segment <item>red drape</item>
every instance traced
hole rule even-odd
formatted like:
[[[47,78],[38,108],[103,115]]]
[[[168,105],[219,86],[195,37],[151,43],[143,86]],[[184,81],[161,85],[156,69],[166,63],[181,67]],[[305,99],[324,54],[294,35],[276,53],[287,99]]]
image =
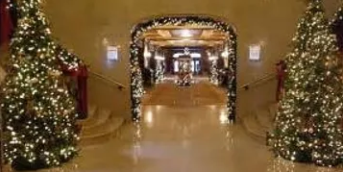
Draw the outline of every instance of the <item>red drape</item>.
[[[279,101],[282,97],[282,92],[284,88],[284,83],[286,75],[286,65],[284,61],[279,61],[281,62],[277,63],[277,87],[276,100]]]
[[[5,0],[0,0],[0,27],[0,46],[5,45],[3,44],[8,45],[10,41],[10,37],[13,29],[13,24],[11,19],[10,12],[7,8],[7,1]]]
[[[70,77],[72,77],[76,80],[77,88],[77,93],[76,97],[77,101],[77,109],[80,116],[79,115],[79,119],[86,119],[88,116],[88,104],[87,87],[88,71],[87,66],[85,66],[83,65],[76,69],[70,69],[65,66],[62,65],[62,69],[64,73]]]
[[[86,119],[88,116],[88,102],[87,91],[87,87],[88,71],[86,66],[81,66],[79,70],[79,74],[77,78],[78,86],[78,100],[79,98],[78,106],[79,112],[81,116],[79,117],[82,119]]]

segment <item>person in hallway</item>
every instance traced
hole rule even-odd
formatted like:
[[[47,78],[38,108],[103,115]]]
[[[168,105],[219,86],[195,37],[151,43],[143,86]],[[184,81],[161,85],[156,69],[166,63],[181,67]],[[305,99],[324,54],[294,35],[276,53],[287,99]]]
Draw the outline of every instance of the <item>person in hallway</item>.
[[[143,68],[142,73],[143,73],[142,75],[144,83],[145,86],[150,87],[152,86],[152,75],[151,70],[147,68]]]

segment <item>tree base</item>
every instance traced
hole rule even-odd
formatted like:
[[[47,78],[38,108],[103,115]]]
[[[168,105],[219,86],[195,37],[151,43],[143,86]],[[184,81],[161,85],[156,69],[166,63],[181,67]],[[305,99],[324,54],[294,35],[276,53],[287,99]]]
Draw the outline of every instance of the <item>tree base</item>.
[[[292,159],[281,154],[279,154],[277,153],[278,156],[282,157],[282,158],[290,161],[299,163],[314,164],[317,166],[326,167],[334,167],[339,165],[343,163],[342,159],[339,159],[327,161],[323,161],[322,163],[318,163],[317,161],[312,158],[312,152],[310,151],[299,151],[295,157],[295,159]]]
[[[57,166],[51,165],[47,165],[44,161],[40,160],[38,160],[33,163],[28,162],[28,160],[24,158],[20,157],[21,158],[18,158],[14,161],[12,162],[11,166],[14,170],[19,171],[33,171],[50,168],[55,167]],[[60,164],[68,162],[74,158],[77,154],[76,152],[74,155],[66,159],[62,159],[60,160]]]

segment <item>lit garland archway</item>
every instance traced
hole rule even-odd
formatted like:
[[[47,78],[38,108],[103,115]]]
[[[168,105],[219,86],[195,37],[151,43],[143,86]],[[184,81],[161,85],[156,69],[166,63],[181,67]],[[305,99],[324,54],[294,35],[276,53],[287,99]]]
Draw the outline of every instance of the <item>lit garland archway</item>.
[[[233,26],[225,22],[208,17],[191,16],[185,17],[162,17],[155,19],[150,20],[139,24],[134,27],[131,33],[130,58],[131,89],[131,110],[132,116],[134,121],[139,121],[141,113],[141,99],[144,93],[144,90],[142,78],[142,72],[139,64],[140,54],[143,48],[139,46],[140,38],[142,34],[148,31],[157,27],[168,25],[179,26],[209,26],[214,28],[220,31],[228,34],[230,38],[231,51],[228,62],[228,67],[230,75],[229,78],[227,97],[228,98],[227,107],[227,112],[229,120],[235,121],[236,117],[236,109],[237,87],[237,38],[236,31]]]

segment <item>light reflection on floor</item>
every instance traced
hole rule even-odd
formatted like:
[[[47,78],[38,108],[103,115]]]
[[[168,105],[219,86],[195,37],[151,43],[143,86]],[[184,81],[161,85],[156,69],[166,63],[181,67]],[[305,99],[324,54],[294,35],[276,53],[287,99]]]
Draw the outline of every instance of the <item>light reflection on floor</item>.
[[[301,164],[296,164],[279,158],[275,158],[266,146],[250,137],[245,133],[240,124],[233,125],[228,123],[225,117],[225,105],[176,106],[146,105],[143,109],[143,118],[141,124],[132,124],[124,127],[119,137],[115,138],[110,142],[102,145],[84,149],[80,152],[80,156],[71,163],[67,164],[63,167],[44,171],[49,172],[334,172],[343,171],[342,169],[319,168],[311,165]],[[180,97],[188,95],[175,94],[169,93],[168,96]],[[164,97],[160,100],[167,100]]]

